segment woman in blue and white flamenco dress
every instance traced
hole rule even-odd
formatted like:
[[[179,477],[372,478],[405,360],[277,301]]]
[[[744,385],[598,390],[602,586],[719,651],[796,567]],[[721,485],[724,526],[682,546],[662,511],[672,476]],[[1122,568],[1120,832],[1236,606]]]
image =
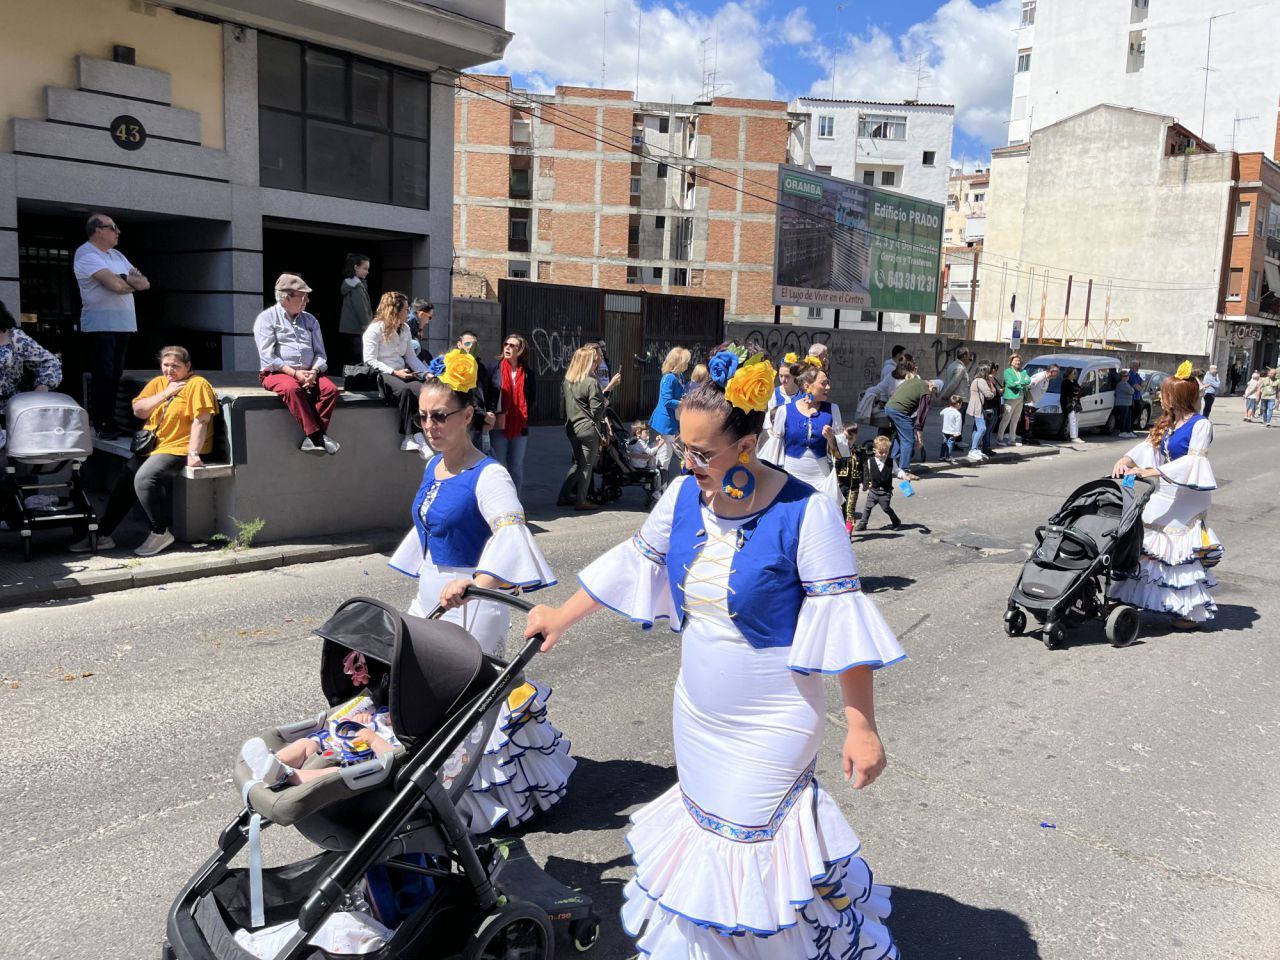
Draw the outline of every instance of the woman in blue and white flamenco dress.
[[[560,608],[537,607],[530,615],[528,635],[541,630],[548,650],[569,627],[604,606],[647,627],[663,619],[683,635],[673,714],[678,785],[634,814],[628,840],[637,871],[624,890],[623,923],[642,953],[657,960],[791,960],[797,958],[898,957],[885,920],[890,911],[889,888],[874,883],[857,837],[814,774],[826,719],[823,675],[838,675],[849,728],[843,747],[844,772],[858,789],[875,781],[885,762],[875,722],[872,672],[905,656],[874,604],[861,592],[852,549],[836,507],[812,487],[758,461],[753,454],[772,382],[772,369],[756,374],[731,347],[711,359],[711,379],[696,385],[680,403],[680,436],[687,475],[674,482],[634,537],[608,552],[580,573],[581,590]]]
[[[460,624],[473,635],[488,655],[502,657],[510,624],[507,606],[474,599],[463,604],[460,596],[467,585],[528,591],[555,584],[555,577],[525,524],[524,512],[507,469],[474,447],[468,430],[474,411],[468,392],[474,385],[475,360],[455,350],[434,362],[419,399],[419,423],[436,455],[427,465],[412,508],[414,526],[391,558],[390,566],[418,580],[418,592],[407,612],[424,617],[440,602],[449,609],[444,618]],[[569,756],[569,743],[547,719],[548,688],[528,682],[507,698],[468,792],[457,805],[472,832],[482,833],[504,821],[513,826],[554,805],[564,794],[576,762]]]
[[[1214,617],[1216,606],[1210,590],[1217,584],[1208,570],[1222,559],[1222,544],[1208,524],[1207,515],[1217,483],[1207,454],[1213,438],[1210,421],[1197,413],[1200,388],[1191,377],[1190,363],[1184,363],[1176,376],[1168,378],[1161,385],[1162,418],[1153,426],[1148,438],[1134,446],[1112,469],[1114,478],[1130,474],[1159,479],[1158,488],[1144,507],[1143,554],[1137,576],[1116,578],[1110,591],[1113,598],[1147,610],[1172,614],[1175,629],[1193,629]]]

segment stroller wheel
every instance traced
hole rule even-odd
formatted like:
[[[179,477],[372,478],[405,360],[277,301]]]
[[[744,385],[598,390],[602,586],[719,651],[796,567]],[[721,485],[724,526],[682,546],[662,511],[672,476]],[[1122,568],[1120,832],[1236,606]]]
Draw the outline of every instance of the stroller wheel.
[[[548,960],[552,955],[552,929],[545,912],[524,901],[511,900],[486,916],[469,939],[462,955],[463,960]]]
[[[1023,634],[1026,628],[1027,618],[1025,612],[1020,609],[1016,609],[1006,613],[1005,620],[1005,631],[1008,636],[1013,637],[1019,636]]]
[[[593,914],[586,918],[570,922],[569,931],[575,950],[581,954],[589,951],[597,945],[600,935],[600,919]]]
[[[1066,636],[1066,629],[1059,623],[1053,623],[1046,626],[1042,632],[1042,637],[1045,647],[1051,650],[1061,646],[1065,642]]]
[[[1113,646],[1120,647],[1129,645],[1135,641],[1140,629],[1140,615],[1135,608],[1125,605],[1119,605],[1112,610],[1107,619],[1105,629],[1105,634],[1108,640]]]

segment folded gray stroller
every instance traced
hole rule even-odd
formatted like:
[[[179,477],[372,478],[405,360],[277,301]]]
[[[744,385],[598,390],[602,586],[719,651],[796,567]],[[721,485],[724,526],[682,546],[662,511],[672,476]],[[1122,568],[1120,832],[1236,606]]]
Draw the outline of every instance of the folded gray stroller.
[[[0,515],[11,529],[19,533],[24,560],[31,560],[33,532],[48,527],[82,527],[88,530],[92,552],[97,550],[97,517],[82,484],[81,466],[94,451],[88,415],[70,396],[51,392],[22,392],[9,399],[5,413],[7,440]]]
[[[520,842],[471,837],[455,807],[480,761],[502,701],[525,682],[521,674],[544,640],[535,635],[510,664],[487,656],[467,630],[451,622],[405,615],[377,600],[356,597],[345,602],[316,633],[322,640],[319,684],[330,708],[311,719],[262,731],[260,736],[273,748],[318,732],[356,696],[367,695],[386,715],[398,745],[392,753],[340,767],[331,774],[275,790],[255,779],[247,764],[239,758],[233,774],[246,806],[218,837],[217,850],[184,887],[170,910],[162,956],[168,960],[250,960],[245,935],[261,932],[280,937],[278,947],[263,955],[289,960],[339,955],[316,946],[331,921],[372,914],[379,924],[380,947],[360,954],[370,960],[461,957],[471,960],[554,960],[558,940],[567,940],[578,953],[592,949],[599,937],[599,923],[588,897],[557,882],[532,860]],[[261,832],[270,825],[294,828],[321,850],[308,859],[276,867],[263,867]],[[528,611],[532,604],[499,592],[473,588],[467,593]],[[247,848],[247,867],[231,867],[232,858]],[[317,754],[302,769],[333,762]],[[361,670],[351,671],[351,655],[359,655]]]

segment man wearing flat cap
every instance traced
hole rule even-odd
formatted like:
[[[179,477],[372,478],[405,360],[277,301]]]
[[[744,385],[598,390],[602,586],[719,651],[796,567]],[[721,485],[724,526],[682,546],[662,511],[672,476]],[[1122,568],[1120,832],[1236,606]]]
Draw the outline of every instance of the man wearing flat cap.
[[[275,305],[261,312],[254,322],[254,335],[262,366],[259,379],[263,386],[279,396],[302,427],[304,436],[299,449],[306,453],[335,455],[340,445],[326,434],[339,391],[332,381],[322,375],[328,365],[320,328],[317,319],[305,310],[311,290],[299,275],[281,274],[275,284]]]

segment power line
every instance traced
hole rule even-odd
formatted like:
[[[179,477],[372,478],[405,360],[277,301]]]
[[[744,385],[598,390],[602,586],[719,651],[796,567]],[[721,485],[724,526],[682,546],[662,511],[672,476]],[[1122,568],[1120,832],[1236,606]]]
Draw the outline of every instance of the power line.
[[[866,228],[851,227],[839,222],[836,218],[813,212],[778,199],[775,195],[758,194],[697,171],[710,170],[737,178],[738,172],[707,163],[699,163],[660,147],[649,147],[650,150],[663,156],[640,155],[637,162],[661,163],[685,172],[692,171],[696,179],[722,187],[809,219],[837,226],[844,230],[893,240],[904,247],[932,254],[938,252],[945,264],[947,256],[964,256],[944,253],[934,246],[882,235]],[[1159,284],[1137,278],[1116,277],[983,252],[987,259],[998,259],[1007,264],[1023,264],[1029,267],[1042,267],[1043,271],[1011,269],[1011,273],[1031,277],[1047,277],[1048,269],[1075,276],[1112,281],[1112,289],[1155,292],[1190,292],[1218,289],[1218,284],[1193,285]],[[595,133],[594,124],[585,127],[581,119],[552,104],[540,103],[539,115],[543,121],[604,145],[635,156],[629,136],[624,144]],[[467,74],[441,67],[442,72],[452,73],[460,81],[465,77],[468,81],[477,82],[511,99],[501,100],[473,88],[467,92],[503,106],[520,106],[513,103],[515,93],[477,75]],[[748,177],[745,170],[740,172],[744,181],[773,188],[773,183],[766,184]],[[549,111],[565,115],[570,119],[556,119],[546,116]],[[599,128],[622,136],[622,132],[601,123]],[[1065,283],[1065,277],[1048,279]]]

